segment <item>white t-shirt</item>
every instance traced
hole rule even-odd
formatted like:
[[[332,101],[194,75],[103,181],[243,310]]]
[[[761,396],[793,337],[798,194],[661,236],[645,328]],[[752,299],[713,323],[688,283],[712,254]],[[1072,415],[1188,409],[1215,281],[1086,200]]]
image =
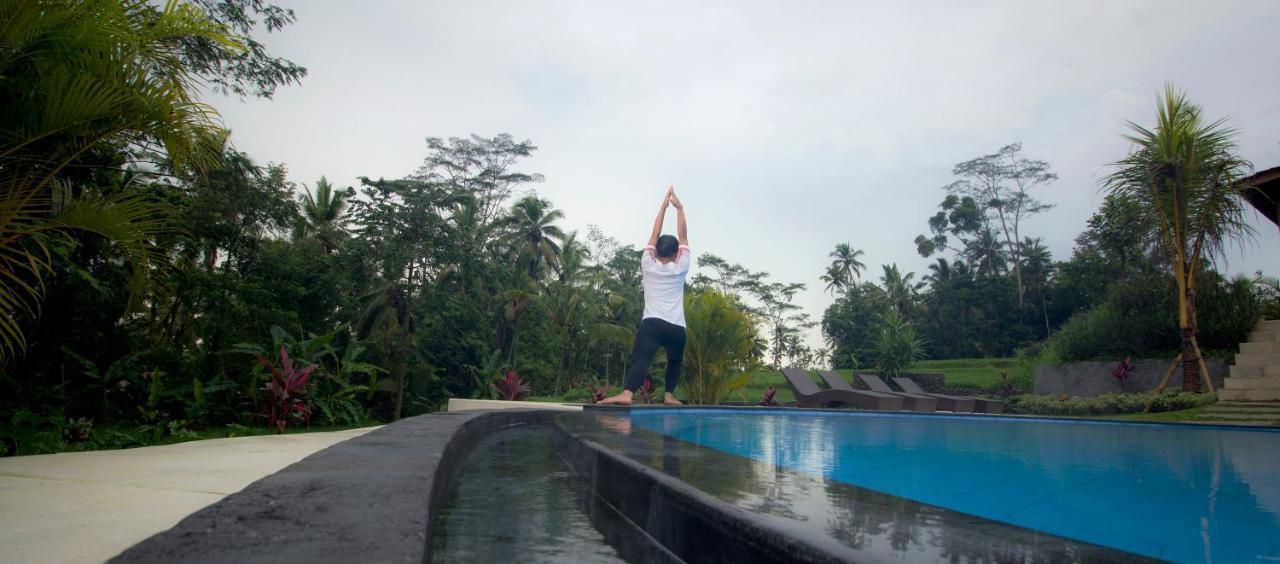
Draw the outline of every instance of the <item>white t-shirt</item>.
[[[655,246],[645,246],[641,261],[641,268],[643,275],[644,310],[643,318],[656,318],[682,327],[686,326],[683,305],[683,297],[685,280],[691,265],[691,252],[688,246],[680,244],[676,260],[665,264],[657,260]]]

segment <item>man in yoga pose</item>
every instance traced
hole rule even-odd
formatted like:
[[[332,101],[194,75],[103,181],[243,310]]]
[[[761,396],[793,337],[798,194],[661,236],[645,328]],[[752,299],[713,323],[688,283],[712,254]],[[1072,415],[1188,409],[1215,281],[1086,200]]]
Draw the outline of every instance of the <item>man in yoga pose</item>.
[[[682,204],[674,192],[674,188],[669,187],[654,223],[650,239],[644,249],[641,261],[645,307],[642,321],[635,339],[630,366],[623,391],[599,403],[629,405],[634,391],[642,385],[658,347],[666,349],[668,363],[666,369],[664,403],[670,405],[680,405],[674,394],[681,371],[686,338],[683,300],[685,280],[691,266],[691,255],[688,245],[685,216]],[[670,235],[660,235],[668,205],[676,207],[678,239]]]

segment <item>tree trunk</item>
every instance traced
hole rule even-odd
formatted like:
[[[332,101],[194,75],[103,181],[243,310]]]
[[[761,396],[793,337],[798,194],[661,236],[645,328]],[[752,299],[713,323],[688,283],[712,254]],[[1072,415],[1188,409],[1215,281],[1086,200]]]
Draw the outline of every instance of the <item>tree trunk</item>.
[[[1044,319],[1046,331],[1046,340],[1052,337],[1050,322],[1047,312],[1047,305],[1046,294],[1048,293],[1041,289],[1042,307],[1042,311]]]
[[[400,420],[402,413],[406,375],[406,370],[403,363],[399,363],[396,369],[395,379],[396,383],[396,395],[394,407],[393,420]]]
[[[1194,340],[1196,335],[1195,302],[1194,290],[1188,286],[1182,294],[1184,311],[1182,327],[1179,328],[1182,341],[1183,365],[1183,391],[1199,393],[1201,388],[1200,360]]]
[[[1014,255],[1014,269],[1018,298],[1018,302],[1020,307],[1025,305],[1025,288],[1024,288],[1019,255]]]

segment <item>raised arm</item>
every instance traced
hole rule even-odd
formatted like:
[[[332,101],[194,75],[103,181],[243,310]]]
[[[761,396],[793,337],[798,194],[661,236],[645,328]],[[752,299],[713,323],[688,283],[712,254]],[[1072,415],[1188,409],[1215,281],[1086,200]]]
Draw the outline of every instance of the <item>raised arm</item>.
[[[671,203],[677,210],[678,221],[677,224],[677,233],[680,245],[688,246],[686,222],[685,213],[682,204],[671,188],[669,195],[669,199]]]
[[[655,220],[650,238],[646,246],[655,246],[661,232],[665,219],[665,213],[670,202],[670,198],[674,190],[670,186],[668,192],[664,195],[662,204]]]

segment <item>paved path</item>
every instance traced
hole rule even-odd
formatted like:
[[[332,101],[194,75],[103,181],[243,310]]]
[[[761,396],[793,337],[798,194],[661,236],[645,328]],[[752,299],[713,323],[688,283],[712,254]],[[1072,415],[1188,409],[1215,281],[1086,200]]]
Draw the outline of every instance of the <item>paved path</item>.
[[[0,458],[0,563],[102,562],[149,536],[168,529],[188,515],[319,450],[370,431],[374,427],[347,431],[215,439],[144,448]]]

